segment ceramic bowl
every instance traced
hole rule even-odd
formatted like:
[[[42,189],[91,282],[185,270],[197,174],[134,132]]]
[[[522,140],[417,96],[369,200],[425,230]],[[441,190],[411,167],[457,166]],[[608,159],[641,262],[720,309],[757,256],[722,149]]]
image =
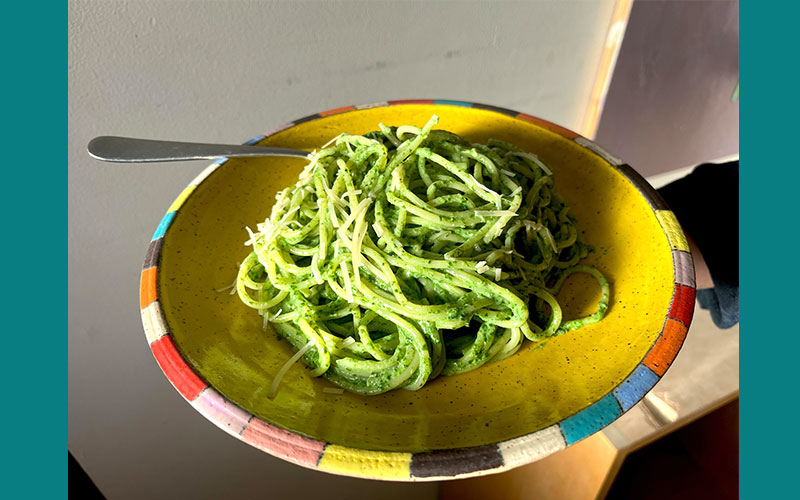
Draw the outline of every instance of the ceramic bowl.
[[[580,135],[535,117],[505,109],[466,102],[425,100],[385,102],[366,106],[350,106],[307,116],[248,142],[255,144],[314,150],[342,131],[362,135],[379,125],[424,124],[434,113],[441,117],[437,128],[450,130],[476,143],[498,138],[536,153],[552,167],[557,187],[595,251],[587,260],[608,278],[613,289],[605,320],[551,339],[541,349],[528,342],[512,357],[459,376],[439,377],[416,392],[399,390],[376,396],[322,392],[332,385],[297,365],[285,376],[275,399],[266,398],[273,377],[294,351],[271,330],[263,331],[261,317],[223,289],[233,282],[239,263],[248,255],[246,226],[253,227],[267,217],[277,191],[294,183],[306,160],[282,158],[222,159],[207,167],[172,203],[152,238],[141,277],[141,311],[147,340],[162,371],[181,395],[200,413],[229,434],[259,449],[302,466],[343,475],[386,480],[442,480],[503,471],[550,455],[604,428],[639,401],[665,373],[684,341],[694,308],[694,271],[687,243],[675,217],[651,186],[627,165]],[[590,311],[599,296],[598,286],[574,276],[559,295],[567,318]]]

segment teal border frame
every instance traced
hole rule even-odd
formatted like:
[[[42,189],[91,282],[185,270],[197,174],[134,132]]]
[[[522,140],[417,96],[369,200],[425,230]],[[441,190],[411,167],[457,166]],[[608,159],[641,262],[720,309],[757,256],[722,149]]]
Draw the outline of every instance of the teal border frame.
[[[15,288],[7,297],[4,330],[4,371],[6,378],[2,423],[4,430],[3,496],[7,498],[67,498],[68,434],[67,334],[68,308],[68,265],[63,256],[68,256],[67,169],[67,76],[68,6],[66,2],[13,2],[3,5],[3,28],[0,32],[0,43],[3,47],[4,87],[4,145],[18,156],[25,151],[34,153],[26,162],[11,160],[6,163],[2,204],[4,215],[6,241],[36,241],[42,234],[42,221],[55,221],[47,224],[48,253],[42,256],[31,244],[26,255],[18,245],[13,257],[19,264],[7,266],[5,277]],[[36,271],[27,263],[38,257],[44,263],[53,299],[45,308],[40,301],[30,299],[42,293],[31,278]],[[47,414],[47,419],[36,419],[35,433],[30,427],[29,416]]]

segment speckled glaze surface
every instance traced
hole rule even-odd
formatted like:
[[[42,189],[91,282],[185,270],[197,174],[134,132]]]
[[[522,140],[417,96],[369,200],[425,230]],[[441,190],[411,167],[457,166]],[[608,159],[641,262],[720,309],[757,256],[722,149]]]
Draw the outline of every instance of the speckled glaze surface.
[[[635,171],[587,139],[546,121],[502,108],[455,101],[395,101],[332,110],[303,118],[248,142],[259,144],[313,150],[343,131],[360,134],[377,129],[377,125],[424,124],[434,113],[440,116],[439,128],[450,130],[478,143],[496,137],[534,152],[552,166],[558,191],[568,202],[594,251],[587,260],[603,272],[612,285],[610,307],[604,321],[551,339],[540,349],[527,342],[515,356],[462,375],[438,378],[415,392],[399,390],[373,397],[322,392],[330,384],[297,365],[288,372],[275,399],[265,397],[274,375],[292,354],[291,347],[270,330],[264,332],[260,317],[231,294],[217,291],[234,281],[238,263],[248,255],[246,226],[253,227],[268,215],[277,191],[294,183],[305,162],[301,159],[273,158],[219,160],[207,168],[179,195],[156,230],[147,253],[141,279],[141,311],[147,339],[158,363],[177,391],[201,413],[229,434],[271,454],[309,468],[358,477],[405,481],[450,479],[503,471],[542,458],[601,430],[642,398],[667,370],[681,347],[693,313],[695,289],[692,260],[681,227],[658,195]],[[590,312],[600,293],[590,279],[574,275],[559,295],[567,318]]]

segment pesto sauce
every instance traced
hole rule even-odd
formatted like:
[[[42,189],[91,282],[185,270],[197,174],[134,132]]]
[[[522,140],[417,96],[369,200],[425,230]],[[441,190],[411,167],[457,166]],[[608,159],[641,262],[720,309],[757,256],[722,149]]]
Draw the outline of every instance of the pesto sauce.
[[[432,129],[437,120],[434,116],[422,129],[404,127],[405,136],[397,136],[400,128],[392,126],[360,136],[341,134],[330,147],[312,154],[312,163],[296,185],[280,193],[268,225],[253,237],[260,256],[274,262],[275,281],[257,259],[249,259],[243,276],[257,283],[269,283],[246,304],[265,304],[283,292],[287,296],[268,307],[269,314],[294,313],[293,322],[276,324],[276,330],[298,350],[309,341],[299,322],[315,331],[331,353],[310,348],[302,360],[312,368],[325,368],[324,377],[345,389],[364,394],[376,394],[401,387],[416,388],[438,374],[462,373],[515,352],[525,336],[532,340],[564,333],[601,320],[608,309],[609,285],[597,270],[577,264],[593,250],[584,240],[576,219],[557,192],[549,166],[513,145],[491,139],[486,145],[472,144],[452,132]],[[594,275],[604,292],[595,314],[582,318],[559,321],[561,312],[554,295],[568,275],[576,271]],[[357,240],[362,244],[362,263],[358,271],[363,287],[356,286],[351,251]],[[471,216],[468,211],[516,210],[516,217]],[[352,208],[371,198],[364,213],[352,213]],[[358,329],[366,328],[371,342],[360,343]],[[342,351],[338,346],[347,335],[356,341]],[[375,252],[365,257],[364,246]],[[356,226],[366,231],[357,237]],[[506,345],[513,337],[520,343]],[[527,327],[533,321],[535,333]]]

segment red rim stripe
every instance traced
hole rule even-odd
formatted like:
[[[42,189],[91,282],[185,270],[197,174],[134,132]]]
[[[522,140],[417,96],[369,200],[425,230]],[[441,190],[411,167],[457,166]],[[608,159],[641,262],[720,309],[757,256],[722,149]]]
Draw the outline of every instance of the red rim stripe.
[[[182,396],[191,402],[208,386],[189,366],[182,357],[170,335],[165,335],[150,345],[155,358],[167,377]]]
[[[574,139],[581,136],[576,133],[553,123],[524,113],[520,113],[515,117],[533,123],[553,132],[557,133],[569,139]]]
[[[679,284],[676,286],[672,303],[668,315],[669,318],[678,320],[688,326],[693,315],[695,304],[695,296],[696,292],[694,288]]]

